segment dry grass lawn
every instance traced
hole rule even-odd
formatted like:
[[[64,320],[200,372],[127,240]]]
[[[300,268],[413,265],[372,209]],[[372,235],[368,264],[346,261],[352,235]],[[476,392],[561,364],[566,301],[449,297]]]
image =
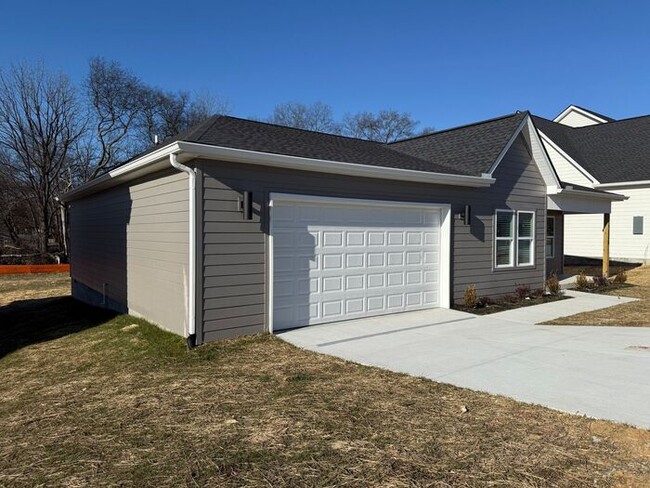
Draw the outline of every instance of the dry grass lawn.
[[[642,266],[627,271],[627,284],[632,285],[605,292],[610,295],[640,298],[634,302],[623,304],[608,308],[574,315],[553,320],[545,323],[552,325],[586,325],[619,326],[650,327],[650,266]]]
[[[269,335],[214,343],[188,352],[182,339],[130,316],[112,316],[62,298],[0,306],[0,344],[8,334],[11,346],[0,354],[0,486],[125,486],[129,487],[206,486],[356,486],[405,487],[409,486],[470,487],[476,486],[551,487],[650,486],[650,432],[602,421],[596,421],[493,396],[363,366],[297,349]]]

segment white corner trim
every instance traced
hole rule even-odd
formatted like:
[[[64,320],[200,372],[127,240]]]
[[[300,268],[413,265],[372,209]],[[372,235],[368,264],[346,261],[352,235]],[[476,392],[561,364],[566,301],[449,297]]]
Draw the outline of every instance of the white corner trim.
[[[380,166],[373,166],[362,164],[316,159],[216,146],[181,141],[177,143],[181,151],[192,157],[201,157],[218,160],[316,172],[348,175],[353,176],[437,184],[473,187],[489,187],[496,181],[492,178],[427,172],[423,171]]]
[[[582,109],[574,105],[571,105],[552,120],[558,123],[562,120],[568,115],[572,112],[576,112],[599,123],[607,123],[608,121],[590,111]]]
[[[538,129],[539,134],[542,140],[554,149],[582,174],[595,186],[599,184],[598,180],[585,169],[565,152],[561,147],[551,140],[548,136]]]

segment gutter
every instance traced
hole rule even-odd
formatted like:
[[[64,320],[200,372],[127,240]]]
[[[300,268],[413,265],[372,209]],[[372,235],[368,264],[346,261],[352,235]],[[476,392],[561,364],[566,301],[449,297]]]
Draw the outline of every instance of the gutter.
[[[133,179],[164,168],[166,159],[175,154],[179,164],[195,158],[201,158],[240,163],[332,174],[423,183],[481,188],[489,187],[497,180],[489,175],[476,176],[435,173],[425,171],[316,159],[209,145],[182,141],[178,141],[165,146],[121,166],[63,195],[62,200],[68,202],[116,185],[122,181]]]
[[[196,346],[196,264],[196,173],[193,169],[178,162],[176,152],[169,154],[169,162],[173,168],[188,175],[189,207],[189,240],[188,287],[188,330],[187,345],[190,349]]]
[[[609,192],[603,192],[582,190],[576,189],[569,185],[568,184],[565,188],[549,187],[547,193],[549,196],[560,194],[564,194],[569,196],[573,196],[591,199],[614,201],[623,201],[628,199],[629,197],[615,193]]]
[[[638,186],[650,186],[650,180],[639,180],[635,181],[621,182],[612,183],[608,183],[596,184],[595,187],[600,189],[613,188],[618,188]]]

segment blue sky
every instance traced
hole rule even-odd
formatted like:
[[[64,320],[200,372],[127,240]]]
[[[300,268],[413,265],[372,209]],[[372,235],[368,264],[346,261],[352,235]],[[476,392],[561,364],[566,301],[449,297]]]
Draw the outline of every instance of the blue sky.
[[[650,2],[557,1],[537,2],[513,1],[264,1],[132,1],[112,0],[107,2],[22,0],[4,3],[0,33],[0,68],[19,61],[43,59],[50,68],[64,70],[77,82],[85,75],[89,58],[97,55],[119,61],[148,83],[172,91],[208,92],[230,100],[232,115],[266,117],[277,103],[290,101],[330,103],[338,117],[348,112],[389,108],[410,112],[420,123],[441,129],[526,109],[551,118],[572,102],[618,118],[650,113]]]

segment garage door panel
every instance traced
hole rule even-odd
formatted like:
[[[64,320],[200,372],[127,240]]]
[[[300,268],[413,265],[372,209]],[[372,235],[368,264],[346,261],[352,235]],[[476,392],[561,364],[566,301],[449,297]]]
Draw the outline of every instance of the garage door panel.
[[[275,205],[272,216],[273,238],[274,330],[292,327],[437,306],[439,294],[439,242],[440,208],[373,207],[364,205],[325,205],[295,202]],[[280,242],[276,245],[277,235]]]

